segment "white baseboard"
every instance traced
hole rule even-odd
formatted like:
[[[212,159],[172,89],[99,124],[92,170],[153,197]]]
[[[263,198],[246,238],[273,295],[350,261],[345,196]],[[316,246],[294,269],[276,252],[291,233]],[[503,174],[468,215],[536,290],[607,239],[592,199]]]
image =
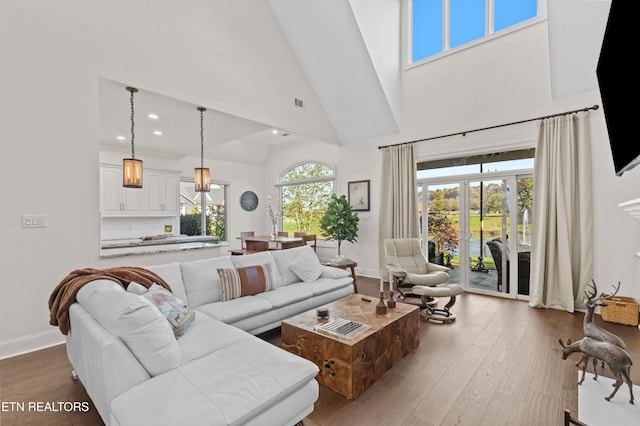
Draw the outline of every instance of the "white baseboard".
[[[61,334],[58,329],[48,331],[29,335],[7,340],[0,341],[0,359],[8,358],[42,349],[64,343],[65,342],[64,335]]]

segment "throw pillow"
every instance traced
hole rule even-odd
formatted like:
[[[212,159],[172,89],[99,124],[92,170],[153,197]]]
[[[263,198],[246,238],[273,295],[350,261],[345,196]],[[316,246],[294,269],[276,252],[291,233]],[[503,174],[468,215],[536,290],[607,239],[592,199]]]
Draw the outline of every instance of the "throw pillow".
[[[335,267],[327,266],[322,265],[322,272],[321,277],[324,278],[338,279],[341,278],[349,277],[352,275],[347,270]]]
[[[271,268],[269,264],[263,264],[237,268],[218,268],[217,270],[220,281],[221,292],[222,294],[221,300],[226,301],[245,296],[273,290],[274,286],[271,272]]]
[[[81,287],[76,296],[78,303],[110,333],[120,338],[152,377],[180,366],[181,352],[178,343],[169,323],[157,308],[145,298],[125,291],[119,284],[105,280],[95,280]]]
[[[305,250],[290,264],[290,269],[303,281],[308,282],[312,282],[318,279],[321,275],[323,270],[317,255],[311,250]]]
[[[147,292],[148,288],[136,282],[133,281],[129,283],[129,284],[126,288],[127,292],[139,295],[141,295]]]
[[[141,296],[152,302],[160,311],[170,323],[176,338],[182,336],[189,324],[193,321],[195,314],[185,303],[161,286],[155,283],[144,293]]]

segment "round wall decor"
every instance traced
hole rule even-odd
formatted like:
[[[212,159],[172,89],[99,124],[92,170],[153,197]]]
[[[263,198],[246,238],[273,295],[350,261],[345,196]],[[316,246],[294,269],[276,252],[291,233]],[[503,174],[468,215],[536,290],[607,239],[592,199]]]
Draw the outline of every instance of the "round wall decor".
[[[258,205],[258,198],[256,194],[252,191],[245,191],[240,198],[240,203],[242,208],[246,211],[252,211],[256,209]]]

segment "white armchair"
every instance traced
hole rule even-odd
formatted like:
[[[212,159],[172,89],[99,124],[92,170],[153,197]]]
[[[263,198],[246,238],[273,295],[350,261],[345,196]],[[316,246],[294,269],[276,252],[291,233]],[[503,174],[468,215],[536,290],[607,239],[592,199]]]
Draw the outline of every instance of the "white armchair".
[[[445,284],[449,278],[448,267],[428,262],[421,249],[419,238],[404,238],[402,239],[384,239],[384,247],[387,267],[391,273],[391,286],[400,299],[410,296],[420,297],[423,317],[427,319],[442,322],[450,322],[455,320],[455,315],[449,310],[455,303],[456,296],[464,292],[463,287],[458,284]],[[448,303],[442,308],[437,307],[437,297],[450,297]],[[401,290],[409,286],[411,290]]]

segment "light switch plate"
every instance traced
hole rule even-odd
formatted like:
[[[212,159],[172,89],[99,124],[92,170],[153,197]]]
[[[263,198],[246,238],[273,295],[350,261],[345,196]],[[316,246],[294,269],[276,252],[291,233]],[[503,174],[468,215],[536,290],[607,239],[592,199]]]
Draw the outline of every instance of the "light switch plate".
[[[47,219],[45,215],[22,215],[22,228],[45,228],[47,225]]]

